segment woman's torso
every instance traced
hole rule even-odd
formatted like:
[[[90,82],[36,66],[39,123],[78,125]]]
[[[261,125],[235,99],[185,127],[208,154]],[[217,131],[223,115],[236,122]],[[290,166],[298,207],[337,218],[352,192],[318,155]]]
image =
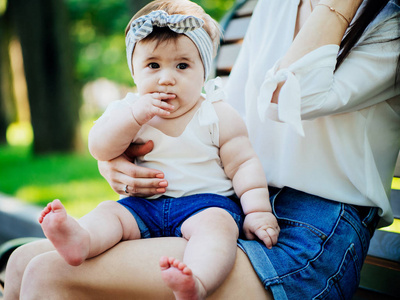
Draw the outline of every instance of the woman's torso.
[[[292,42],[295,32],[298,1],[261,0],[258,4],[242,49],[227,86],[228,98],[232,105],[239,110],[246,119],[252,143],[263,164],[269,184],[277,187],[288,186],[306,192],[344,203],[369,206],[379,206],[386,221],[391,222],[392,216],[388,198],[394,165],[399,151],[400,135],[400,90],[394,88],[394,60],[385,60],[385,50],[392,55],[393,49],[386,48],[384,44],[376,46],[367,44],[372,39],[379,39],[379,35],[390,34],[375,24],[366,33],[354,50],[335,74],[324,66],[317,65],[313,68],[313,56],[320,55],[326,60],[334,61],[337,55],[332,47],[328,47],[318,50],[319,54],[311,54],[303,60],[303,66],[299,67],[299,74],[292,70],[300,83],[301,103],[300,113],[304,136],[299,135],[290,125],[270,119],[260,120],[257,97],[265,79],[267,71],[284,55]],[[377,21],[399,14],[399,8],[392,1],[378,17]],[[375,68],[361,65],[366,61],[362,56],[376,54],[381,63]],[[363,83],[356,73],[362,71],[361,75],[370,80]],[[319,77],[318,68],[320,67],[323,75]],[[269,108],[279,111],[279,106]],[[371,72],[371,79],[367,76],[366,72]],[[376,81],[374,76],[381,81]]]

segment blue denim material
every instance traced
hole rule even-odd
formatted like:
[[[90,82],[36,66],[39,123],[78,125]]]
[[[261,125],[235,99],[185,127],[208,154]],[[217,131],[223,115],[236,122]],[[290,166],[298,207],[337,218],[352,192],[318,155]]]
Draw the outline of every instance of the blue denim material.
[[[141,238],[174,236],[181,237],[181,227],[183,222],[191,216],[198,213],[203,210],[213,207],[218,207],[227,211],[233,218],[238,226],[240,234],[242,231],[244,215],[241,208],[239,199],[235,196],[227,197],[215,194],[198,194],[177,198],[171,198],[164,196],[154,199],[148,199],[136,197],[128,197],[117,201],[130,211],[138,224],[141,234]]]
[[[257,241],[251,241],[239,240],[239,245],[246,253],[265,288],[271,291],[275,299],[351,299],[359,284],[361,267],[366,256],[371,236],[369,226],[375,228],[377,223],[376,209],[371,209],[370,213],[361,221],[358,211],[352,206],[322,198],[286,187],[280,190],[275,188],[270,189],[271,201],[273,212],[278,220],[281,230],[277,244],[270,250]]]

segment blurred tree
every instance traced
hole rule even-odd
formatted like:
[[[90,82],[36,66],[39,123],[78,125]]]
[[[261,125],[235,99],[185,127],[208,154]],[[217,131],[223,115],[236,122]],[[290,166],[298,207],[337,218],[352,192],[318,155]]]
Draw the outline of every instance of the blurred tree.
[[[11,35],[11,29],[9,25],[10,21],[9,19],[9,15],[4,7],[0,13],[0,144],[6,143],[6,131],[8,126],[11,122],[15,120],[15,103],[13,100],[12,77],[9,53],[9,46]]]
[[[34,135],[34,142],[33,149],[35,153],[45,153],[55,151],[69,151],[74,149],[75,137],[78,118],[79,102],[73,80],[73,69],[74,65],[70,49],[69,31],[64,0],[13,0],[8,2],[8,8],[21,44],[31,113],[31,118]]]
[[[74,49],[76,56],[76,70],[77,80],[83,85],[98,78],[103,77],[118,83],[132,85],[132,79],[126,64],[124,33],[125,28],[131,16],[128,0],[123,1],[119,0],[67,0],[68,7],[71,18],[71,34],[74,45]]]
[[[128,0],[129,6],[131,10],[131,16],[132,16],[147,4],[151,2],[151,0]]]
[[[73,148],[73,144],[79,106],[79,98],[75,92],[74,84],[79,88],[91,81],[104,77],[115,82],[126,85],[134,85],[126,64],[124,30],[131,17],[151,0],[13,0],[8,2],[7,14],[12,18],[23,49],[24,63],[35,138],[34,147],[35,152],[46,152],[56,150],[68,150]],[[193,0],[200,5],[213,17],[218,20],[227,12],[235,0]],[[1,105],[0,108],[0,135],[4,136],[6,119],[3,115],[5,111]],[[2,76],[0,88],[0,105],[5,104],[1,99],[5,92],[1,92],[1,87],[10,86],[7,82],[6,72],[2,71]],[[7,27],[0,23],[0,48],[5,50],[8,46],[4,40],[6,36],[2,30]],[[0,64],[2,69],[7,68],[7,56],[0,55],[1,59]],[[71,39],[76,61],[72,60],[71,56],[69,39]],[[66,8],[70,18],[70,28],[67,27]],[[7,0],[0,0],[0,15],[2,15],[1,6]]]
[[[133,83],[129,70],[126,65],[124,33],[125,28],[132,16],[151,0],[69,0],[67,1],[72,23],[72,33],[77,59],[76,70],[78,80],[83,84],[96,79],[103,77],[118,83],[131,86]],[[219,20],[232,6],[235,0],[193,0],[203,7],[214,19]]]

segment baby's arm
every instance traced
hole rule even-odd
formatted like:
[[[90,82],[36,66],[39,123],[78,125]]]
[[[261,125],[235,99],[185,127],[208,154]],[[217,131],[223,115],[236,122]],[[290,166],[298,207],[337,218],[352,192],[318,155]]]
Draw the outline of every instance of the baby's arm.
[[[90,131],[89,136],[89,149],[94,158],[101,161],[107,161],[119,156],[128,148],[143,124],[145,124],[155,116],[163,117],[169,115],[169,111],[173,109],[173,106],[162,100],[171,99],[176,96],[160,93],[153,93],[141,96],[134,103],[123,102],[110,110],[107,114],[103,115],[95,124]]]
[[[269,200],[269,195],[266,178],[260,161],[250,143],[245,124],[239,115],[231,106],[224,102],[218,102],[214,104],[219,118],[220,136],[220,155],[226,175],[232,180],[235,192],[240,199],[243,210],[246,216],[244,224],[244,231],[247,238],[252,239],[256,237],[263,241],[269,249],[276,243],[279,233],[279,227],[276,219],[273,214]]]

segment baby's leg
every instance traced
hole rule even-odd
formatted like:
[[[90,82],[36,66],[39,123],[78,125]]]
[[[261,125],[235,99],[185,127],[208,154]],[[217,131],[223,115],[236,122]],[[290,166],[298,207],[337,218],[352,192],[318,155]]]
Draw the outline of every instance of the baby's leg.
[[[93,257],[103,252],[122,240],[132,239],[136,239],[140,238],[140,233],[136,222],[132,215],[121,205],[114,201],[107,201],[102,203],[91,212],[83,217],[78,221],[68,215],[64,207],[59,200],[53,200],[42,212],[39,221],[46,236],[52,243],[60,255],[65,259],[68,264],[75,266],[80,265],[85,259]]]
[[[184,256],[183,263],[173,258],[161,257],[160,264],[163,279],[166,283],[174,292],[176,299],[204,299],[209,295],[225,280],[232,268],[235,260],[237,240],[238,236],[238,228],[234,220],[226,211],[219,208],[209,208],[191,217],[184,222],[182,226],[182,234],[188,241]]]

